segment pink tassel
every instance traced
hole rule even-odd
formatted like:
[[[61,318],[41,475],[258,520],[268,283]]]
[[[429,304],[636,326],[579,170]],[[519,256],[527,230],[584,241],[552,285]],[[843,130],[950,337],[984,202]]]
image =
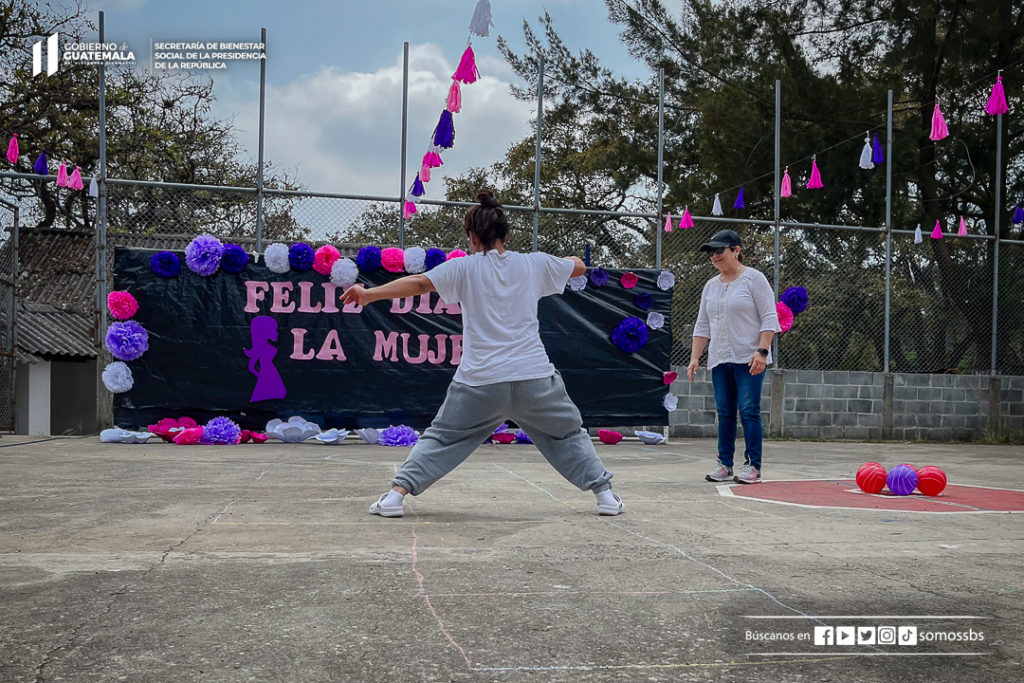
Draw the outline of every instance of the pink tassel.
[[[60,187],[67,187],[69,182],[66,168],[66,164],[62,162],[59,168],[58,172],[57,185]]]
[[[931,234],[931,239],[942,239],[943,237],[940,221],[937,218],[935,226]]]
[[[961,214],[959,223],[958,236],[963,237],[968,235],[967,229],[964,217]]]
[[[19,157],[19,148],[16,134],[14,134],[10,141],[7,156],[8,161],[12,164],[16,164]]]
[[[779,188],[779,197],[793,197],[793,181],[789,179],[789,166],[786,167],[786,172],[782,174],[782,184]]]
[[[430,176],[431,170],[430,166],[424,164],[421,168],[420,172],[420,176],[421,182],[426,183],[430,181]]]
[[[403,216],[406,220],[411,218],[413,214],[417,214],[417,209],[415,204],[411,201],[406,200],[404,207]]]
[[[680,229],[688,229],[693,228],[695,224],[687,206],[684,210],[684,213],[680,221]]]
[[[465,84],[471,84],[481,77],[475,63],[475,56],[473,52],[471,44],[466,48],[459,65],[452,77],[455,81],[460,81]]]
[[[1001,73],[997,76],[997,80],[993,87],[991,94],[985,109],[988,114],[993,115],[999,115],[1009,112],[1005,96]]]
[[[81,176],[81,171],[80,167],[76,166],[69,180],[68,185],[71,189],[78,190],[84,189],[83,182]]]
[[[447,110],[453,113],[459,113],[462,105],[462,99],[459,81],[455,80],[454,79],[449,91],[447,103]]]
[[[812,156],[812,168],[810,178],[806,186],[809,189],[819,189],[823,187],[819,170],[816,164],[816,157]]]
[[[667,215],[664,230],[666,232],[672,232],[672,219],[670,211]]]
[[[933,141],[938,141],[948,137],[949,132],[938,102],[937,100],[933,112],[931,133],[929,137]]]
[[[433,168],[439,167],[443,165],[443,162],[440,156],[434,148],[430,148],[423,158],[422,165]]]

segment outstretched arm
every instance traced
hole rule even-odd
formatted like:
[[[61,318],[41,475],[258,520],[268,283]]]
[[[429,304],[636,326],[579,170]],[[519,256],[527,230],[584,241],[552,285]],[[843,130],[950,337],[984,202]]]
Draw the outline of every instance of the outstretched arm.
[[[354,302],[364,306],[375,301],[419,295],[435,291],[434,285],[429,278],[423,275],[418,274],[403,277],[378,287],[368,288],[358,284],[354,285],[344,292],[341,299],[343,303]]]
[[[586,273],[586,266],[580,258],[573,256],[570,257],[565,257],[569,260],[574,262],[574,268],[572,272],[571,277],[577,277]]]

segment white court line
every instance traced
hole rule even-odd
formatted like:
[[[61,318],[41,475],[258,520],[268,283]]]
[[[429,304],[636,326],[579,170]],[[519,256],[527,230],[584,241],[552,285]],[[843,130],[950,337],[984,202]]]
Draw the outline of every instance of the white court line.
[[[984,652],[970,652],[958,653],[952,652],[942,653],[920,652],[809,652],[805,653],[793,652],[779,652],[775,653],[751,653],[746,656],[751,657],[757,657],[764,656],[768,657],[777,656],[799,657],[824,656],[937,656],[943,657],[962,656],[986,656],[994,653]]]
[[[210,523],[212,524],[216,523],[220,519],[222,515],[226,513],[228,510],[237,500],[233,500],[218,514],[213,519]]]
[[[962,619],[989,619],[992,617],[957,615],[914,615],[904,616],[882,615],[829,615],[825,616],[809,617],[806,618],[829,619],[877,619],[881,620],[894,619],[939,619],[943,620]],[[772,616],[770,615],[745,615],[744,618],[753,619],[799,619],[804,617],[789,615]]]

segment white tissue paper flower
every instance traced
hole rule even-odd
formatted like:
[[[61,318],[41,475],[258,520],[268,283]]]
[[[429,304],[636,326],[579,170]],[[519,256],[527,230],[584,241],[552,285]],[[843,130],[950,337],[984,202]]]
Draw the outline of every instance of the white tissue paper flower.
[[[642,443],[650,445],[656,445],[664,443],[667,439],[664,435],[659,433],[639,430],[635,430],[634,434],[639,438]]]
[[[657,286],[661,289],[666,291],[672,288],[675,283],[675,276],[670,270],[662,270],[657,279]]]
[[[663,314],[651,311],[647,317],[647,325],[652,329],[661,329],[664,325],[665,320]]]
[[[349,288],[355,283],[358,276],[358,266],[351,258],[339,258],[332,266],[330,277],[331,282],[340,288],[345,289]]]
[[[264,262],[271,271],[277,273],[286,273],[290,270],[289,253],[289,247],[280,243],[275,243],[270,245],[265,249],[264,256]]]
[[[575,277],[571,277],[568,281],[568,287],[573,291],[579,291],[583,290],[586,286],[587,280],[587,276],[586,274]]]
[[[133,386],[133,376],[129,367],[124,362],[116,361],[107,365],[102,374],[102,379],[107,389],[114,393],[121,393],[129,391]]]
[[[420,247],[412,247],[405,249],[404,258],[405,270],[411,274],[417,274],[426,271],[425,260],[426,251]]]
[[[671,412],[677,410],[678,401],[677,397],[670,392],[665,395],[663,400],[663,404],[667,411]]]

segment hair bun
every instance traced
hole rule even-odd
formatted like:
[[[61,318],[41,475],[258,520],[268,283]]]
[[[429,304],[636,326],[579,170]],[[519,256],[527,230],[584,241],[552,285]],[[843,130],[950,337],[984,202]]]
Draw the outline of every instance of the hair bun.
[[[482,207],[487,208],[500,206],[499,202],[496,201],[491,190],[482,189],[478,191],[477,196],[479,202]]]

